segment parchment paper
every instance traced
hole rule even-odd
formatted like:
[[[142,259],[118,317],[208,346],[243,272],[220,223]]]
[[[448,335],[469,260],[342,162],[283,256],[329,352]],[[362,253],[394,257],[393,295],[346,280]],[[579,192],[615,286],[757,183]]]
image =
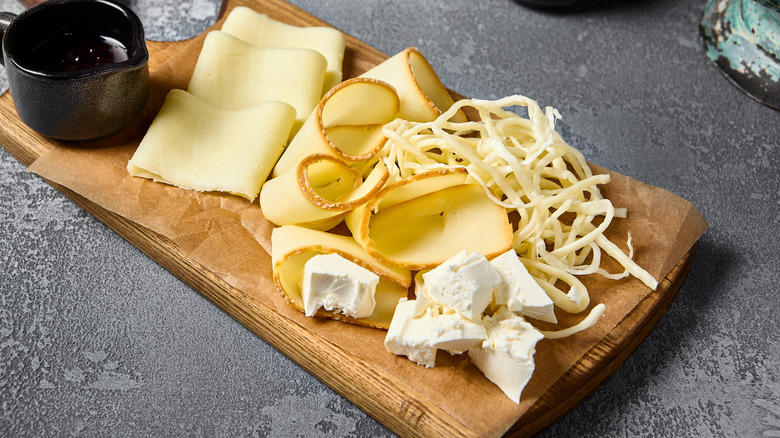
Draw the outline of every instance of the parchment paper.
[[[594,304],[605,303],[608,310],[595,326],[579,334],[560,340],[543,340],[537,345],[536,360],[537,368],[518,405],[510,401],[471,364],[466,355],[455,357],[439,352],[436,368],[428,369],[386,352],[383,343],[385,332],[333,321],[306,317],[289,306],[271,280],[270,233],[273,226],[264,219],[258,204],[231,195],[192,192],[130,176],[126,170],[126,165],[170,88],[185,88],[203,41],[201,36],[183,46],[181,51],[151,73],[152,95],[142,118],[118,135],[102,141],[82,145],[56,144],[28,168],[44,178],[66,187],[107,209],[172,240],[190,257],[253,299],[406,383],[466,424],[480,430],[505,431],[563,374],[623,319],[651,291],[635,278],[611,281],[595,275],[583,278]],[[660,281],[689,250],[707,228],[707,223],[690,203],[669,192],[594,166],[594,172],[611,174],[612,181],[602,191],[617,207],[628,207],[628,219],[615,219],[606,235],[624,249],[628,230],[632,233],[636,261]],[[576,323],[583,317],[557,313],[562,326]],[[608,259],[605,266],[611,271],[623,271]]]

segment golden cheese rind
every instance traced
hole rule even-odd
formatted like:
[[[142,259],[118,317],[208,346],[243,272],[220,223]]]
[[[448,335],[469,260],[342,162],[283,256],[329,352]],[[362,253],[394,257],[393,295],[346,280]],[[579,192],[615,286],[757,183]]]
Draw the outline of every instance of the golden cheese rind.
[[[372,79],[360,79],[356,78],[342,82],[327,93],[320,101],[277,163],[273,171],[275,177],[294,167],[307,156],[314,154],[325,154],[332,155],[349,164],[369,159],[381,149],[385,141],[382,131],[383,125],[395,119],[399,106],[399,99],[394,89],[384,82]]]
[[[407,297],[411,279],[410,271],[398,267],[385,264],[371,257],[351,237],[339,235],[292,225],[275,228],[271,236],[272,249],[273,279],[294,308],[303,311],[304,307],[300,287],[304,265],[311,258],[319,254],[337,254],[380,276],[380,281],[375,294],[376,306],[373,314],[366,318],[353,318],[334,312],[330,312],[320,309],[318,315],[377,328],[388,328],[398,300]]]
[[[182,90],[174,89],[167,95],[164,103],[128,164],[127,168],[130,175],[142,177],[192,190],[229,192],[254,201],[274,164],[283,151],[295,116],[295,110],[289,105],[279,102],[268,102],[256,107],[242,110],[228,110],[216,108]]]

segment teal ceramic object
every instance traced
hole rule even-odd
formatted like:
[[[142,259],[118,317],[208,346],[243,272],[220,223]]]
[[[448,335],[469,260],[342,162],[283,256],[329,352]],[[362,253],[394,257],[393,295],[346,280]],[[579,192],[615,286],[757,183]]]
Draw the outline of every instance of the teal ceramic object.
[[[704,12],[700,27],[701,35],[707,55],[731,82],[747,94],[762,103],[776,109],[780,109],[780,0],[709,0]]]

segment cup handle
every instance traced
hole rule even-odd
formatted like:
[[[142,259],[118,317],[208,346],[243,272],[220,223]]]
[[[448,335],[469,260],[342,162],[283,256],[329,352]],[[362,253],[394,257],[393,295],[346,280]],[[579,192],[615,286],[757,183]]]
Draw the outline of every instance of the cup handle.
[[[4,57],[2,54],[2,42],[5,32],[7,28],[11,22],[16,16],[16,14],[9,12],[0,12],[0,65],[4,65]]]

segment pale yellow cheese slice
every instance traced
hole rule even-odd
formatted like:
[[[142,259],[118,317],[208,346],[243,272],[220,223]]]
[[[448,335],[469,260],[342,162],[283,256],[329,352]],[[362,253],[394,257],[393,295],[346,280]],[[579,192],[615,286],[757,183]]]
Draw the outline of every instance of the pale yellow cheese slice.
[[[142,177],[196,191],[218,191],[232,193],[254,201],[276,161],[283,151],[295,116],[295,110],[288,104],[273,101],[244,110],[228,110],[216,108],[183,90],[174,89],[167,95],[164,103],[128,164],[127,169],[131,175]]]
[[[405,269],[385,264],[371,257],[350,237],[292,225],[274,228],[271,235],[273,271],[274,281],[294,308],[303,311],[304,307],[300,285],[306,261],[318,254],[337,254],[378,275],[380,279],[375,295],[376,304],[373,314],[369,317],[357,319],[319,309],[318,315],[325,316],[367,326],[382,328],[389,327],[396,305],[401,298],[406,298],[411,281],[411,272]]]
[[[334,86],[342,81],[342,71],[345,48],[344,34],[333,28],[321,26],[315,27],[298,27],[277,21],[265,15],[246,7],[235,7],[226,18],[221,30],[242,39],[257,47],[270,48],[306,48],[314,50],[323,55],[328,63],[324,79],[321,83],[320,97]]]
[[[454,104],[454,100],[432,67],[423,55],[415,48],[408,48],[366,72],[360,76],[378,79],[388,83],[395,88],[401,100],[401,106],[397,118],[418,122],[427,122],[435,119]],[[462,112],[458,111],[452,121],[460,122],[467,120]]]
[[[258,48],[240,39],[220,31],[211,31],[206,37],[191,78],[187,91],[214,106],[226,109],[245,109],[269,101],[279,101],[291,105],[296,111],[296,119],[292,129],[294,135],[316,106],[321,97],[320,85],[325,74],[326,62],[323,56],[312,49],[292,48]]]
[[[349,164],[367,160],[377,154],[386,141],[381,131],[385,124],[395,119],[399,106],[398,96],[393,88],[385,82],[368,78],[353,78],[338,84],[323,97],[283,154],[273,171],[274,178],[294,167],[307,156],[314,154],[326,154],[334,156]]]

